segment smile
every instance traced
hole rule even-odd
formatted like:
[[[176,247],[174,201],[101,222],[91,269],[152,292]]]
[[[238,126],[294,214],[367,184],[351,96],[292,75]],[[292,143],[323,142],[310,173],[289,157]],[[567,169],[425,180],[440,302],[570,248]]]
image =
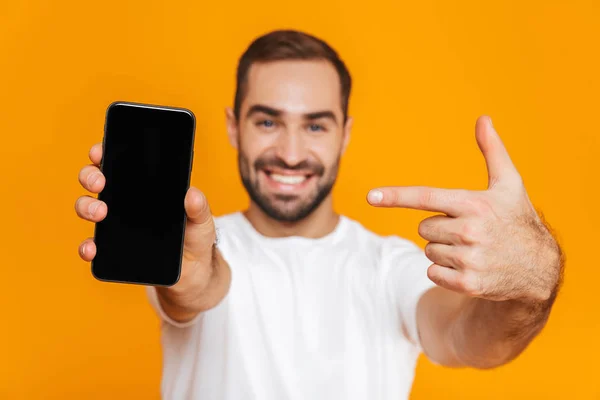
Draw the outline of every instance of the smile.
[[[266,184],[269,189],[275,192],[295,193],[298,194],[303,193],[310,188],[309,183],[313,181],[316,176],[315,174],[308,171],[276,170],[263,169],[261,171],[266,179]]]
[[[303,175],[284,175],[272,173],[271,175],[270,173],[270,178],[277,182],[285,184],[294,185],[300,184],[300,183],[304,182],[307,178],[307,176]]]

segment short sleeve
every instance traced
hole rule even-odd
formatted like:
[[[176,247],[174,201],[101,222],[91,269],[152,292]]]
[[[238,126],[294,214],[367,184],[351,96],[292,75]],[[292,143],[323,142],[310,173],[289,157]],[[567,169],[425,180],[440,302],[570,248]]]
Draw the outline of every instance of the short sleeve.
[[[407,331],[410,341],[422,352],[422,348],[417,327],[417,304],[422,295],[430,289],[437,285],[427,277],[427,269],[433,263],[425,255],[424,251],[411,241],[395,236],[384,237],[381,249],[381,256],[382,266],[385,272],[385,287],[393,309],[397,311]]]
[[[201,317],[204,313],[200,313],[191,320],[182,323],[174,320],[168,316],[162,307],[158,298],[155,286],[146,286],[146,291],[150,304],[162,321],[171,325],[178,328],[186,328],[191,326],[195,324]]]

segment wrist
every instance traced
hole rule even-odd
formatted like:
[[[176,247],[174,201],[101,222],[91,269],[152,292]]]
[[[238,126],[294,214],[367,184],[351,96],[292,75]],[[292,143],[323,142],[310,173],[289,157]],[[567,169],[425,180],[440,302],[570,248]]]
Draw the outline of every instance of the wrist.
[[[547,304],[552,305],[563,283],[564,273],[565,255],[552,228],[545,219],[542,213],[539,214],[540,229],[543,233],[539,242],[540,244],[537,251],[538,257],[538,278],[538,291],[531,291],[528,301],[535,304],[542,305]]]

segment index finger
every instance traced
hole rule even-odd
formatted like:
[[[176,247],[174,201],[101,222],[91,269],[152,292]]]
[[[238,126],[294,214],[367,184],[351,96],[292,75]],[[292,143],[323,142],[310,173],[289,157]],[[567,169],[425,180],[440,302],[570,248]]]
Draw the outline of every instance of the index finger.
[[[97,143],[92,146],[89,153],[89,158],[91,162],[97,166],[99,166],[101,162],[102,158],[102,143]]]
[[[368,202],[372,205],[382,207],[394,207],[415,209],[442,213],[452,216],[458,216],[464,214],[468,211],[468,203],[467,205],[468,194],[467,190],[434,188],[422,186],[396,186],[392,187],[381,187],[370,191],[367,197]]]

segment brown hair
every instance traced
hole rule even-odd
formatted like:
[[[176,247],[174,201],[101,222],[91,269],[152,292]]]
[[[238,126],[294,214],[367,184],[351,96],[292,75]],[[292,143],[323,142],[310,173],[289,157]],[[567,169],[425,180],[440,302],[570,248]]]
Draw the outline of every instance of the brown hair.
[[[276,30],[259,37],[252,42],[239,60],[237,71],[237,81],[234,105],[235,118],[239,120],[241,104],[246,92],[248,71],[253,63],[287,60],[325,60],[330,62],[335,68],[340,78],[342,106],[345,121],[347,117],[348,106],[351,87],[351,76],[343,61],[339,58],[338,53],[324,41],[309,34],[293,30]]]

